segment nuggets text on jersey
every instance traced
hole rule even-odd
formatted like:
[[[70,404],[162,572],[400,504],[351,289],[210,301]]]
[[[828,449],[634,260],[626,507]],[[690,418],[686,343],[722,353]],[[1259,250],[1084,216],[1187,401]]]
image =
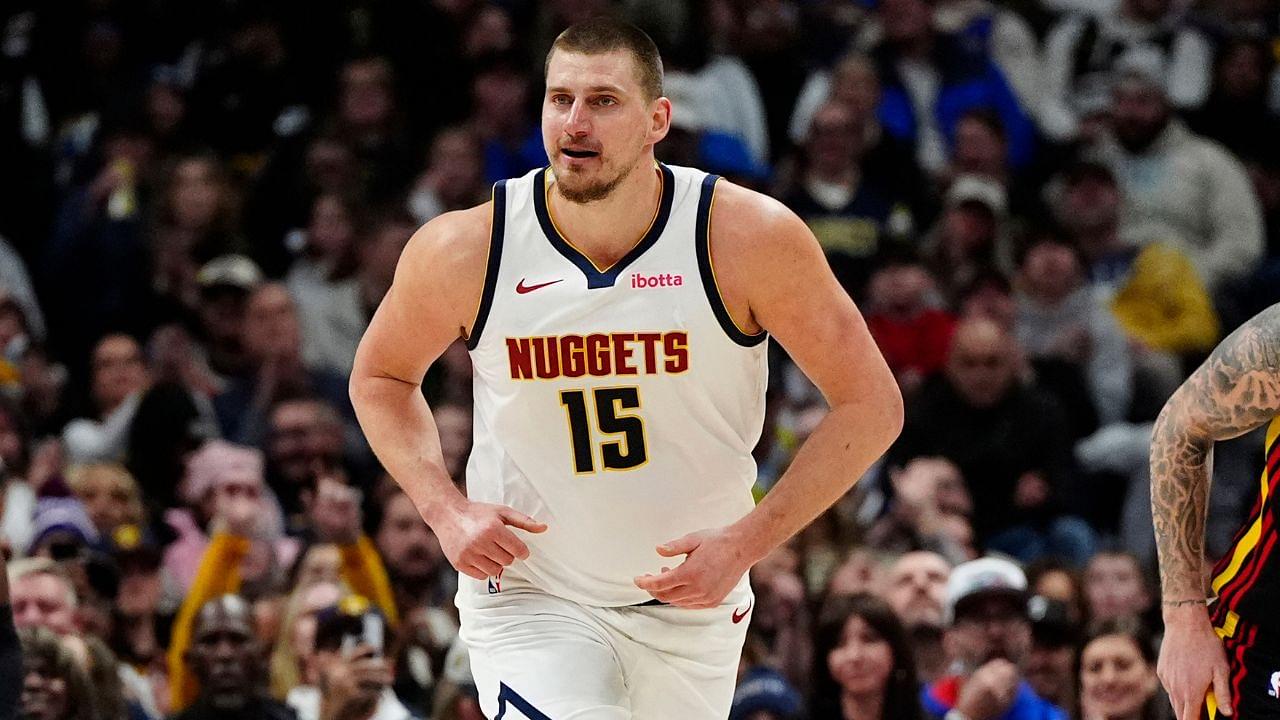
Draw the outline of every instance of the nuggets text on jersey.
[[[688,333],[684,331],[663,332],[622,332],[512,338],[506,338],[511,378],[517,380],[569,378],[668,374],[679,374],[689,369],[689,346]]]

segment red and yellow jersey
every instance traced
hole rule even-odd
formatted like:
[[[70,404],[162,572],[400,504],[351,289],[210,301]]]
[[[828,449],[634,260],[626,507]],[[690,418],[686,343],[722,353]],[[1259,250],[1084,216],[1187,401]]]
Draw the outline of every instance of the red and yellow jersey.
[[[1211,582],[1211,591],[1223,608],[1256,623],[1269,625],[1276,607],[1280,606],[1280,563],[1273,558],[1280,535],[1277,520],[1280,513],[1277,483],[1280,477],[1280,419],[1276,418],[1268,426],[1266,434],[1266,463],[1260,478],[1260,491],[1248,520],[1238,531],[1229,550],[1214,567]]]

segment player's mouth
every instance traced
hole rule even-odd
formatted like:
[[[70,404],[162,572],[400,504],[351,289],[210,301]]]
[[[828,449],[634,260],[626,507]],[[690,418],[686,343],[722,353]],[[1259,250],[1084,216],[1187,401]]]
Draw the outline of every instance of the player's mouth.
[[[568,148],[561,148],[561,151],[565,156],[576,159],[584,159],[597,157],[600,152],[591,150]]]

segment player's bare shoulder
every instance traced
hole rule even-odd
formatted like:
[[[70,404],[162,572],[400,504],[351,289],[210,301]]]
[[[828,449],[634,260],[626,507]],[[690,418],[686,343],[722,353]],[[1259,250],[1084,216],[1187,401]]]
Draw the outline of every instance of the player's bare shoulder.
[[[805,223],[779,200],[721,178],[717,183],[709,221],[708,239],[717,285],[726,305],[739,324],[750,324],[753,331],[760,328],[750,308],[762,285],[771,284],[790,267],[823,261],[820,248]],[[750,323],[741,322],[750,317]]]
[[[466,333],[474,319],[476,307],[483,290],[491,243],[493,203],[489,202],[472,208],[445,213],[431,220],[416,231],[405,248],[397,268],[393,292],[406,294],[410,302],[445,315]]]

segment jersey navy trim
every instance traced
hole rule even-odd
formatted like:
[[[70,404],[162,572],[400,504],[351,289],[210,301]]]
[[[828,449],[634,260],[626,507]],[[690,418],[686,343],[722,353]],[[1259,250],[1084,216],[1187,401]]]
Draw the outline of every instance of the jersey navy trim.
[[[765,330],[753,335],[743,332],[736,324],[725,306],[716,281],[710,254],[709,227],[710,213],[714,197],[716,182],[720,176],[708,174],[701,183],[701,193],[696,218],[695,240],[697,260],[703,287],[714,314],[725,333],[736,343],[745,347],[753,347],[764,341],[768,334]]]
[[[495,183],[493,190],[493,209],[491,237],[488,250],[487,266],[482,295],[476,317],[466,343],[467,350],[476,350],[493,302],[502,252],[506,211],[506,180]]]
[[[593,262],[564,238],[556,227],[548,212],[545,183],[547,168],[540,170],[535,177],[533,184],[534,206],[538,221],[547,239],[558,252],[579,268],[586,278],[588,289],[612,287],[623,270],[637,259],[654,244],[661,235],[668,221],[673,204],[675,180],[672,172],[666,165],[658,164],[664,180],[658,212],[648,230],[639,242],[625,255],[610,267],[602,270],[596,267]]]

